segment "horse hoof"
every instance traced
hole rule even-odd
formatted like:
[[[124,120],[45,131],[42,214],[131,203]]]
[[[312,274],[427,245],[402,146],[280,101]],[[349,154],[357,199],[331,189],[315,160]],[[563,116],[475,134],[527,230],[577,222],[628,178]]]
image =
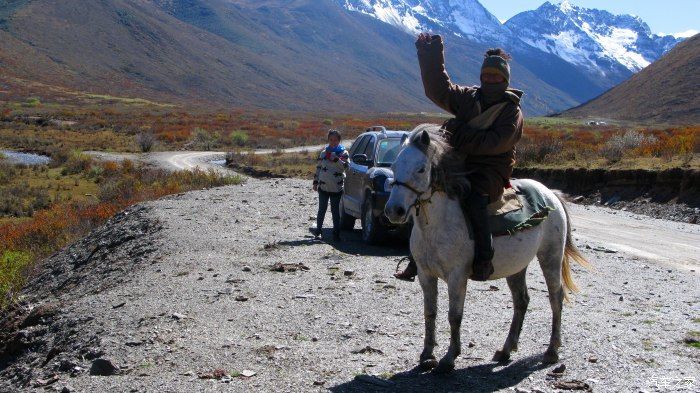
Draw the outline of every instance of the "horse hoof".
[[[543,363],[548,364],[553,364],[558,362],[559,361],[559,357],[557,353],[556,352],[552,352],[546,351],[543,357]]]
[[[443,362],[439,362],[437,366],[433,369],[432,373],[443,375],[448,374],[454,371],[455,365],[453,364],[448,364]]]
[[[425,371],[429,371],[433,369],[438,366],[438,361],[434,358],[430,358],[428,359],[422,360],[419,364],[419,366],[420,370]]]
[[[499,350],[495,352],[495,353],[492,360],[498,362],[505,362],[509,360],[510,360],[510,354]]]

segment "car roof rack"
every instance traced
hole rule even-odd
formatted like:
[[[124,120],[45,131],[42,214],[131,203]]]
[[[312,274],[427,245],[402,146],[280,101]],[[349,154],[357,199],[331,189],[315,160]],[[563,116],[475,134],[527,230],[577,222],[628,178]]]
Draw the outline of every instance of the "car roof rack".
[[[387,131],[385,127],[383,126],[371,126],[366,129],[366,132],[379,131],[383,133],[384,134],[386,134]]]

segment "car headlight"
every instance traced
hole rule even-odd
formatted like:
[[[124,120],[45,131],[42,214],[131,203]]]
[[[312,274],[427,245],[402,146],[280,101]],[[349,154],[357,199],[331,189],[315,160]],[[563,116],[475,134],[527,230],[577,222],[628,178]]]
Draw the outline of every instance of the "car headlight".
[[[384,186],[384,190],[387,192],[391,192],[391,191],[393,187],[393,183],[394,179],[392,178],[386,178]]]

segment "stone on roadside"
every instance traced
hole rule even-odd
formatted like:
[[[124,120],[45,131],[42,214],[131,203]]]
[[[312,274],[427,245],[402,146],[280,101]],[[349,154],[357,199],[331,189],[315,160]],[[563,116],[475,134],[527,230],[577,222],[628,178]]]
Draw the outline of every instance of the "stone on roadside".
[[[90,375],[105,376],[109,376],[117,374],[119,371],[119,367],[115,365],[112,361],[104,358],[99,358],[94,360],[90,369]]]
[[[246,265],[245,264],[242,268],[242,271],[247,272],[253,271],[252,270],[252,268],[250,266]]]
[[[173,313],[172,316],[173,319],[177,320],[181,320],[186,318],[186,315],[179,313]]]

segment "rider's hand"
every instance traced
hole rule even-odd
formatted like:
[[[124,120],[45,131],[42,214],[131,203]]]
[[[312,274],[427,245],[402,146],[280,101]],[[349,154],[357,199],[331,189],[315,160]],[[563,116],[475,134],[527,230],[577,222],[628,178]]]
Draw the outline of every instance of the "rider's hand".
[[[442,42],[442,37],[439,35],[432,35],[428,33],[420,33],[416,41],[415,46],[419,49],[427,48],[430,44],[434,43],[438,44]]]

